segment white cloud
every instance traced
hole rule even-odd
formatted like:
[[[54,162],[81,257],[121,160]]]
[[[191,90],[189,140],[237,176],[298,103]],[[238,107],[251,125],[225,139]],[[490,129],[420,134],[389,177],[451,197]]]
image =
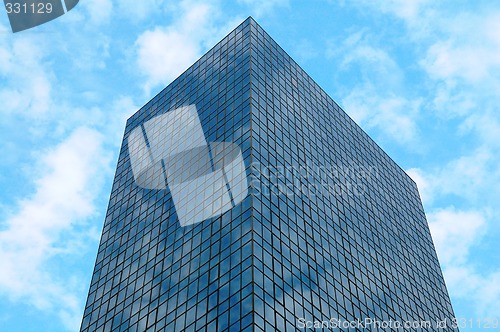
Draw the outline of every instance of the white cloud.
[[[437,81],[435,84],[434,92],[430,94],[432,105],[436,115],[446,119],[465,116],[481,108],[480,101],[476,92],[472,92],[469,90],[464,90],[454,80],[449,80],[445,81]]]
[[[491,236],[492,228],[495,224],[494,218],[498,215],[498,208],[495,204],[499,193],[497,184],[500,179],[497,160],[488,150],[483,148],[473,151],[469,155],[460,157],[449,162],[445,165],[430,172],[414,168],[406,172],[417,182],[423,201],[426,206],[429,225],[450,294],[456,303],[464,303],[474,309],[474,315],[482,317],[494,317],[496,308],[500,307],[500,289],[498,285],[500,278],[500,270],[496,262],[492,261],[488,269],[484,270],[484,262],[478,262],[474,259],[476,250],[485,244]],[[475,208],[457,208],[453,206],[440,207],[436,202],[444,202],[452,196],[458,197],[459,201],[471,203]]]
[[[435,211],[427,214],[428,219],[433,238],[440,260],[444,265],[455,264],[461,264],[465,262],[471,246],[484,234],[484,228],[486,224],[482,213],[475,211],[459,211],[454,208],[448,208]]]
[[[165,85],[178,76],[200,57],[205,48],[211,47],[224,35],[235,27],[237,23],[241,23],[241,19],[237,17],[228,21],[226,17],[222,17],[224,24],[216,26],[215,22],[220,16],[219,10],[216,6],[204,2],[182,1],[176,10],[177,20],[167,26],[157,26],[141,34],[135,42],[136,52],[136,59],[141,75],[146,76],[147,81],[144,86],[145,93],[149,96],[151,88],[160,84]]]
[[[440,183],[440,191],[444,194],[454,194],[458,196],[465,197],[472,199],[476,198],[478,191],[482,188],[484,188],[491,179],[488,175],[488,166],[492,156],[486,151],[479,150],[468,156],[463,156],[451,162],[446,166],[442,168],[438,175]]]
[[[201,50],[201,42],[212,30],[209,21],[212,14],[213,8],[206,4],[198,4],[188,5],[186,2],[183,8],[181,17],[175,22],[169,26],[165,27],[156,27],[141,34],[136,41],[138,67],[147,78],[147,82],[145,86],[145,90],[148,95],[152,87],[158,84],[166,84],[179,75],[185,70],[199,57]]]
[[[500,119],[497,114],[492,113],[494,112],[492,109],[479,112],[472,113],[464,120],[459,129],[464,133],[473,132],[482,140],[483,144],[491,148],[492,149],[496,149],[500,148]]]
[[[385,14],[390,14],[395,16],[402,20],[412,27],[414,33],[421,33],[427,30],[426,23],[424,19],[432,15],[432,8],[438,4],[435,1],[427,0],[388,0],[379,2],[368,0],[357,0],[353,3],[369,8],[374,11],[378,11]]]
[[[79,254],[84,242],[94,233],[91,226],[84,221],[95,213],[94,199],[99,191],[103,176],[108,173],[109,156],[103,149],[103,136],[91,129],[79,128],[72,133],[70,137],[41,157],[40,166],[43,170],[40,174],[36,174],[35,191],[31,196],[18,202],[18,211],[2,222],[2,230],[0,234],[0,261],[2,261],[2,272],[0,276],[0,292],[8,296],[11,300],[27,302],[39,309],[58,314],[70,330],[76,329],[80,323],[82,299],[81,288],[86,282],[78,283],[74,275],[69,279],[58,274],[63,267],[66,258],[75,259]]]
[[[120,142],[125,124],[125,118],[138,109],[129,97],[119,97],[115,101],[103,103],[98,98],[84,105],[76,105],[68,91],[74,90],[75,86],[56,63],[60,53],[79,54],[93,65],[83,69],[90,70],[105,66],[95,66],[95,59],[101,59],[105,49],[99,41],[94,51],[87,52],[90,40],[86,38],[71,39],[71,44],[48,43],[46,34],[25,34],[14,37],[0,34],[0,98],[2,102],[0,109],[8,129],[16,133],[15,140],[6,131],[0,148],[9,156],[4,156],[1,163],[9,176],[16,175],[20,179],[7,179],[4,174],[0,178],[5,193],[0,204],[3,213],[0,222],[0,259],[2,266],[0,277],[0,294],[5,302],[34,308],[40,316],[55,317],[55,325],[62,323],[68,330],[76,330],[80,324],[90,273],[79,260],[90,250],[89,245],[97,246],[99,234],[98,225],[90,225],[87,220],[96,214],[95,205],[103,202],[98,200],[105,176],[110,177],[109,161],[112,154],[104,147],[111,136],[114,150]],[[18,185],[22,187],[34,187],[34,192],[23,199],[6,198],[10,188]],[[64,142],[47,149],[56,139],[59,143],[64,136]],[[73,67],[74,72],[81,73],[84,66]],[[55,40],[62,41],[56,33],[49,35]],[[14,321],[21,318],[14,316],[5,319]],[[26,170],[11,173],[13,168]],[[62,82],[71,82],[70,86],[62,86]]]
[[[344,108],[353,119],[362,126],[369,129],[376,128],[383,133],[397,144],[415,143],[417,139],[418,135],[416,124],[416,118],[419,112],[421,100],[408,100],[403,97],[392,95],[383,95],[371,85],[366,86],[354,88],[349,94],[342,99],[342,104]]]
[[[182,32],[157,27],[154,30],[143,33],[137,40],[136,45],[138,48],[138,64],[143,73],[148,76],[148,81],[145,88],[149,95],[150,88],[158,84],[164,84],[172,80],[186,69],[198,57],[199,51],[199,46],[197,41],[190,39]]]
[[[391,54],[382,47],[375,46],[370,34],[364,31],[357,31],[341,41],[332,40],[326,51],[326,56],[330,58],[336,58],[343,75],[359,75],[358,82],[350,90],[343,93],[342,104],[351,117],[364,128],[369,129],[375,128],[397,144],[406,144],[411,143],[414,150],[419,150],[417,122],[423,101],[419,98],[406,98],[401,88],[404,84],[404,77],[403,72]]]
[[[348,38],[343,48],[343,50],[349,49],[349,52],[345,52],[341,64],[342,67],[357,66],[364,72],[373,71],[379,80],[386,84],[389,82],[396,83],[401,80],[401,71],[398,65],[386,51],[380,48],[370,45],[364,41]],[[358,38],[359,34],[355,34],[351,38]],[[369,77],[373,82],[375,77]]]
[[[460,6],[453,6],[447,3],[425,0],[393,0],[380,3],[364,0],[359,0],[359,4],[382,13],[394,15],[405,23],[407,29],[404,38],[413,41],[416,50],[421,54],[418,64],[428,77],[429,90],[435,114],[446,117],[464,117],[473,113],[480,113],[484,110],[498,114],[500,83],[500,39],[500,9],[495,5],[483,3],[474,4],[474,10]]]
[[[26,115],[34,116],[38,117],[43,116],[49,111],[51,106],[52,84],[49,78],[52,76],[51,68],[45,60],[47,54],[44,49],[42,42],[29,36],[21,36],[15,39],[7,38],[8,34],[2,34],[0,38],[0,76],[2,80],[0,84],[0,95],[2,102],[0,106],[0,112],[6,114],[16,111]]]
[[[500,172],[498,168],[498,160],[493,151],[485,148],[480,148],[473,151],[468,155],[462,156],[450,161],[444,165],[427,172],[420,169],[414,168],[406,171],[413,179],[417,183],[425,205],[430,206],[437,198],[449,197],[450,195],[461,198],[474,203],[491,203],[491,197],[497,197],[500,193],[498,186],[496,185],[500,179]]]
[[[79,5],[87,12],[87,16],[91,21],[86,23],[95,26],[101,25],[106,23],[110,23],[112,22],[111,18],[113,13],[113,4],[112,0],[88,0],[84,1],[80,1]]]
[[[418,64],[428,77],[433,106],[433,110],[440,116],[463,118],[475,113],[483,113],[498,114],[498,110],[500,86],[500,53],[500,11],[497,6],[487,6],[479,4],[476,11],[468,11],[459,6],[455,7],[441,6],[435,2],[423,2],[420,6],[421,13],[416,20],[404,19],[408,26],[408,35],[422,51],[421,59]]]
[[[500,268],[489,272],[478,270],[478,266],[471,260],[470,253],[482,240],[488,229],[487,215],[479,211],[460,211],[453,207],[447,207],[427,214],[430,228],[439,258],[443,267],[443,271],[449,291],[453,297],[463,299],[472,304],[478,314],[482,317],[495,317],[496,311],[500,306]]]
[[[412,22],[420,18],[420,14],[422,13],[422,7],[432,1],[428,0],[391,0],[389,1],[384,1],[381,5],[381,9],[387,12],[393,12],[397,16],[408,21]]]
[[[457,299],[461,299],[473,308],[477,318],[498,318],[498,308],[500,308],[500,269],[491,273],[484,273],[464,264],[462,265],[445,266],[443,270],[449,292]],[[464,317],[469,319],[475,317]]]
[[[483,80],[493,78],[498,79],[497,75],[500,68],[500,37],[497,32],[500,28],[500,11],[484,14],[459,14],[453,17],[444,18],[439,32],[442,36],[429,47],[426,57],[422,62],[423,67],[431,77],[444,80],[455,79],[460,79],[473,84]]]
[[[326,56],[330,58],[339,58],[339,67],[341,70],[354,69],[360,71],[362,80],[369,83],[383,91],[388,90],[397,91],[401,86],[404,78],[402,70],[393,58],[392,54],[390,53],[381,46],[374,45],[374,37],[365,31],[359,31],[350,35],[341,41],[331,40],[326,50]]]

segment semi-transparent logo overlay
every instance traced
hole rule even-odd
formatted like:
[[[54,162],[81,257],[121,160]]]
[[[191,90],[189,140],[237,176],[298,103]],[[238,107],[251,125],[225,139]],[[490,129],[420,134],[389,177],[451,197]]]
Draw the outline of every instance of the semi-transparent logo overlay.
[[[248,183],[245,171],[245,166],[240,147],[230,142],[207,142],[203,132],[195,104],[175,109],[151,119],[133,130],[128,137],[128,146],[130,159],[135,182],[140,188],[161,190],[169,187],[181,227],[191,225],[220,215],[240,203],[248,195]]]
[[[79,0],[4,0],[5,7],[12,30],[14,33],[35,27],[48,22],[64,14],[72,9],[78,4]]]

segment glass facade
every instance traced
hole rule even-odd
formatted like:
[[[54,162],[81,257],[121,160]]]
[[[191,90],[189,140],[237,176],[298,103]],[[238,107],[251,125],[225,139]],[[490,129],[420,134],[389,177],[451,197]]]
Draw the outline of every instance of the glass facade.
[[[82,324],[81,331],[309,331],[313,322],[347,322],[368,318],[374,321],[440,321],[454,317],[416,185],[272,39],[252,18],[249,18],[130,118],[127,123]],[[379,330],[454,331],[453,328],[381,328]],[[323,330],[336,330],[331,326],[322,325]],[[378,330],[358,327],[350,330]]]

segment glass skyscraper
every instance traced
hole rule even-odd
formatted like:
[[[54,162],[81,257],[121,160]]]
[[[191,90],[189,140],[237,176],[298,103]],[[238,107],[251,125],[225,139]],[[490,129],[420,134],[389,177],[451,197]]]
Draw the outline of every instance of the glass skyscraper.
[[[451,323],[454,316],[416,185],[408,176],[277,44],[252,18],[248,18],[187,70],[130,118],[127,123],[82,324],[81,331],[293,331],[315,330],[388,331],[455,331]],[[449,327],[436,326],[446,319]]]

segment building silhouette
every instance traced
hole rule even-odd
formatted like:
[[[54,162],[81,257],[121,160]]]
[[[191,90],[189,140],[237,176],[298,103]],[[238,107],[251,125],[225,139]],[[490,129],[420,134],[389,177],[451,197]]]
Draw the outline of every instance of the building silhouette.
[[[80,331],[275,331],[332,330],[358,320],[371,325],[350,329],[361,331],[456,331],[450,324],[445,328],[387,326],[396,322],[451,322],[454,316],[416,184],[287,54],[252,18],[248,18],[129,119],[127,123],[82,324]]]

